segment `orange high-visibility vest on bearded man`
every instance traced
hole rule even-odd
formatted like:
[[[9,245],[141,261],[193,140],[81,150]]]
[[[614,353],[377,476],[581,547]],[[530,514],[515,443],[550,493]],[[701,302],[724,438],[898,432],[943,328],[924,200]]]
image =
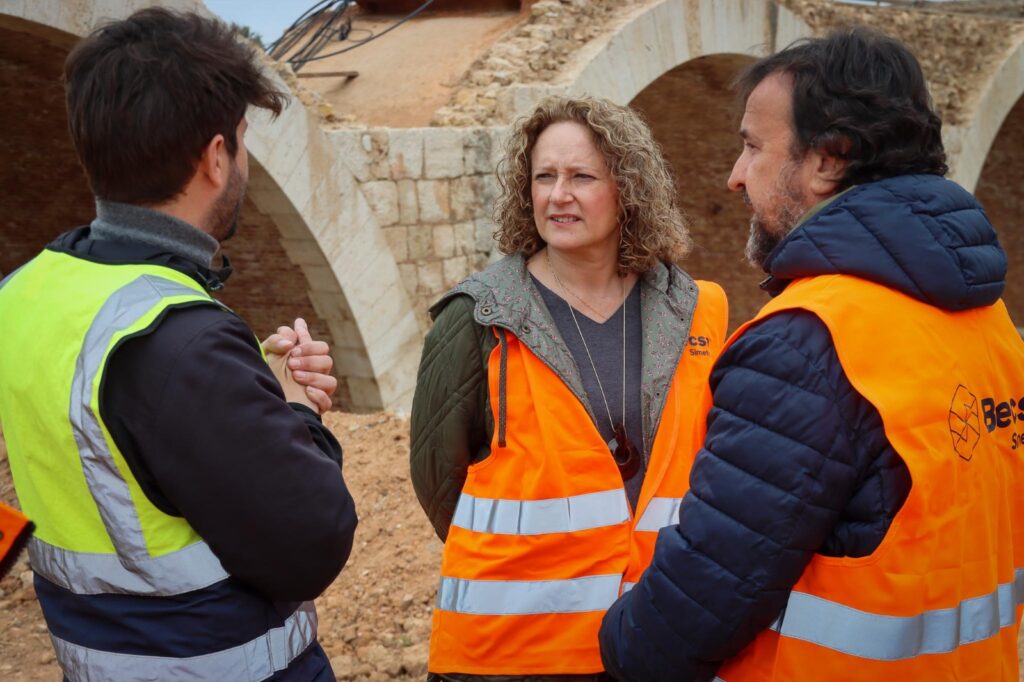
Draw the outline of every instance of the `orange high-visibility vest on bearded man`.
[[[430,672],[493,675],[593,674],[603,671],[597,636],[602,617],[617,597],[635,583],[650,562],[658,529],[677,523],[679,503],[688,486],[690,466],[703,440],[711,398],[707,378],[725,335],[727,311],[724,293],[716,284],[697,282],[699,293],[690,335],[705,342],[696,350],[685,343],[655,432],[651,454],[635,514],[631,510],[618,468],[584,405],[556,374],[511,332],[497,328],[498,342],[489,358],[488,381],[495,428],[490,456],[470,467],[445,545],[431,639],[429,666]]]
[[[814,556],[795,586],[780,619],[719,670],[718,679],[728,682],[827,680],[870,681],[950,680],[967,681],[1018,680],[1017,638],[1024,592],[1024,346],[1002,303],[960,312],[942,310],[885,287],[843,274],[794,281],[747,325],[784,310],[805,309],[817,315],[829,329],[842,366],[852,386],[879,411],[888,440],[907,465],[913,482],[909,495],[879,547],[869,556],[854,558]]]

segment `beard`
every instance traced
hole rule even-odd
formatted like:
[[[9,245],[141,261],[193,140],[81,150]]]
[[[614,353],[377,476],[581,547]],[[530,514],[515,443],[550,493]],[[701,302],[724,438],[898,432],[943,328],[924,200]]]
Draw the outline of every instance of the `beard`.
[[[236,164],[232,163],[227,185],[210,210],[210,217],[208,223],[211,228],[211,235],[220,242],[226,241],[233,237],[237,231],[239,215],[247,184]]]
[[[788,164],[781,171],[775,187],[765,202],[773,209],[773,216],[768,216],[765,211],[760,211],[754,208],[749,196],[744,188],[743,195],[744,202],[754,211],[750,223],[750,231],[745,249],[745,257],[752,266],[762,268],[770,255],[778,245],[796,226],[805,212],[803,197],[803,193],[794,181],[796,168],[795,164]]]

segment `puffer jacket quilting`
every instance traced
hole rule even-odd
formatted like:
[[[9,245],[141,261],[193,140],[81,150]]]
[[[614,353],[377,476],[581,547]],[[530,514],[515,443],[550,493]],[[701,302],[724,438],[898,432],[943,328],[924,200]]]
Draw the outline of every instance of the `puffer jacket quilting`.
[[[494,432],[494,411],[490,405],[487,378],[488,357],[498,340],[493,330],[513,334],[562,379],[594,419],[594,413],[585,393],[580,372],[536,289],[531,285],[523,258],[511,255],[460,283],[430,309],[436,320],[426,338],[413,401],[410,454],[412,482],[420,503],[430,518],[438,537],[445,540],[469,464],[487,457]],[[645,454],[649,455],[669,386],[686,343],[697,300],[697,285],[678,267],[659,264],[639,279],[643,334],[641,393]]]
[[[865,556],[878,546],[912,485],[906,467],[887,441],[878,412],[852,388],[842,369],[826,325],[808,311],[786,311],[767,318],[747,330],[720,358],[711,377],[714,399],[704,448],[698,453],[691,476],[691,490],[681,504],[679,524],[661,530],[652,564],[638,585],[609,609],[601,631],[602,656],[610,673],[623,680],[711,680],[724,660],[736,654],[776,618],[812,555]],[[956,310],[993,304],[1002,293],[1007,259],[983,210],[966,190],[937,176],[904,176],[856,187],[841,195],[793,231],[770,256],[765,267],[771,276],[768,287],[778,293],[794,278],[841,273],[878,282],[945,309]]]

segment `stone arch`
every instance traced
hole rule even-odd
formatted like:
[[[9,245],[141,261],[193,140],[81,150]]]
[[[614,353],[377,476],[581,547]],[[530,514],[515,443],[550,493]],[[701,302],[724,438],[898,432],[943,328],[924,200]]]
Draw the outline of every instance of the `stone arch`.
[[[1012,319],[1019,329],[1024,330],[1024,198],[1019,190],[1024,183],[1024,95],[1021,95],[1003,119],[1002,124],[994,137],[988,154],[978,176],[975,193],[997,230],[1000,242],[1008,257],[1007,285],[1003,293],[1003,298]]]
[[[1024,206],[1019,190],[1024,178],[1024,96],[1024,37],[1016,43],[985,85],[966,124],[944,128],[943,135],[951,168],[950,176],[977,195],[996,228],[1009,260],[1006,288],[1003,297],[1013,320],[1019,329],[1024,329],[1024,222],[1021,217]]]
[[[1024,38],[1013,47],[1009,54],[985,85],[973,109],[973,113],[963,125],[944,126],[943,137],[951,169],[950,177],[972,192],[975,189],[993,145],[1008,115],[1024,94]]]
[[[622,104],[627,104],[656,79],[685,62],[704,56],[724,53],[760,56],[774,51],[799,38],[811,35],[811,29],[801,17],[771,0],[662,0],[642,6],[624,19],[620,26],[603,37],[582,46],[578,57],[555,84],[512,85],[503,92],[499,108],[508,120],[524,113],[541,97],[554,93],[584,94],[607,98]]]
[[[276,122],[259,113],[252,116],[246,139],[251,161],[250,188],[243,212],[242,227],[251,221],[264,239],[264,250],[249,254],[249,260],[262,268],[267,251],[282,255],[287,262],[275,257],[279,285],[282,270],[302,278],[301,297],[309,297],[305,308],[331,343],[337,372],[342,385],[339,395],[342,406],[354,410],[407,409],[411,400],[421,333],[388,244],[354,178],[320,126],[320,121],[295,98]],[[40,41],[51,49],[66,53],[75,40],[106,19],[122,17],[151,2],[108,3],[101,0],[16,0],[0,8],[0,31],[22,36],[26,44]],[[164,0],[161,5],[175,9],[207,12],[198,0]],[[81,194],[84,181],[71,155],[72,179],[65,183]],[[268,63],[267,72],[284,90],[291,90]],[[249,280],[255,282],[275,273],[261,272]],[[51,137],[65,136],[62,125]],[[295,283],[287,280],[285,290],[294,290]],[[226,249],[230,254],[235,247],[230,241]],[[79,224],[92,216],[76,217]]]
[[[681,265],[693,278],[714,280],[725,288],[728,296],[732,326],[752,317],[764,302],[764,295],[756,285],[763,275],[745,263],[742,256],[748,233],[749,211],[739,196],[728,189],[727,181],[740,148],[734,94],[730,86],[737,74],[755,59],[747,54],[722,53],[697,57],[671,69],[645,87],[629,104],[644,115],[675,177],[678,200],[689,221],[694,247]]]
[[[729,82],[742,66],[813,32],[800,16],[770,0],[661,0],[638,8],[605,36],[581,47],[580,56],[555,84],[511,86],[499,106],[509,118],[525,113],[545,94],[564,93],[603,97],[622,104],[632,104],[644,113],[675,172],[682,205],[691,218],[697,247],[685,265],[696,277],[710,278],[723,283],[729,295],[733,325],[752,316],[763,302],[756,287],[757,275],[741,261],[749,216],[737,197],[728,195],[725,185],[736,149],[735,122],[731,116]],[[706,106],[689,107],[700,115],[700,121],[689,120],[681,136],[659,112],[665,101],[684,93],[693,99],[695,91]],[[686,164],[700,163],[710,172],[699,177]],[[697,159],[691,152],[700,149]]]
[[[762,56],[810,34],[811,30],[799,16],[769,0],[664,0],[637,13],[602,43],[593,46],[594,53],[577,73],[568,88],[571,93],[584,93],[608,98],[621,103],[628,103],[656,79],[685,62],[708,55],[727,54]]]

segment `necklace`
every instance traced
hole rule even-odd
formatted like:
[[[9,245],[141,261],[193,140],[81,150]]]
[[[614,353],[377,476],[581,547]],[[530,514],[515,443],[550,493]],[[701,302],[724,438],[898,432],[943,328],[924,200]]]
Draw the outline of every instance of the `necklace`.
[[[586,300],[562,282],[551,267],[550,260],[548,257],[548,267],[558,283],[560,287],[573,296],[577,301],[588,309],[604,322],[610,317],[589,304]],[[622,294],[622,288],[620,285],[620,298]]]
[[[619,277],[622,314],[622,372],[621,395],[622,418],[618,426],[614,423],[607,398],[593,359],[572,306],[566,300],[566,304],[585,350],[603,401],[609,426],[612,430],[613,436],[607,444],[615,460],[624,481],[633,477],[640,467],[640,455],[636,447],[628,437],[625,425],[626,361],[626,297],[623,278]],[[549,252],[545,249],[545,256],[547,267],[563,292],[571,295],[599,315],[601,314],[565,285],[553,267],[550,259]]]

